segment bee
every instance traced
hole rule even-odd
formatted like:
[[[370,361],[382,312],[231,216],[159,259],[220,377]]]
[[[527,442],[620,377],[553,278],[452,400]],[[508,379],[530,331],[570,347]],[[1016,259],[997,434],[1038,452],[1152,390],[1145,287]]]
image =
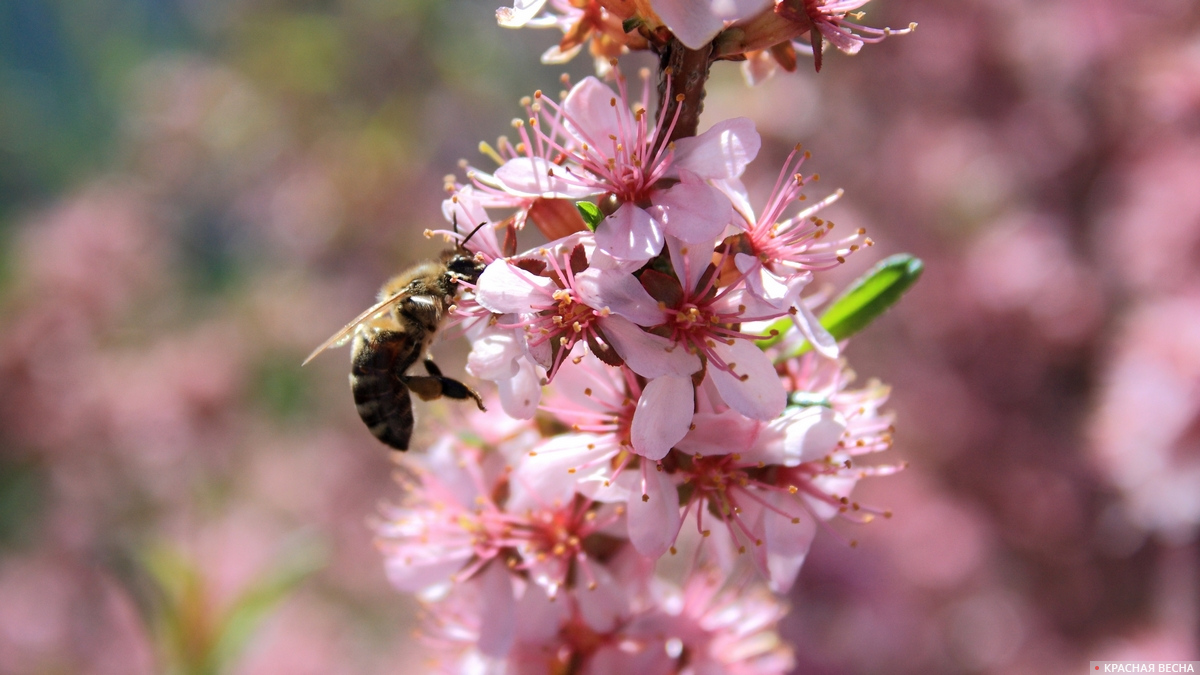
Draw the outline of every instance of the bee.
[[[384,444],[401,451],[408,449],[414,426],[414,419],[410,392],[427,401],[445,397],[460,400],[473,399],[480,410],[486,410],[479,394],[462,382],[446,377],[426,353],[446,315],[458,297],[463,282],[476,283],[486,265],[463,247],[481,226],[472,231],[456,248],[444,251],[438,260],[420,263],[389,280],[380,290],[378,303],[365,311],[305,358],[304,365],[323,351],[353,338],[352,365],[349,379],[358,413],[373,435]],[[407,372],[423,354],[424,376]]]

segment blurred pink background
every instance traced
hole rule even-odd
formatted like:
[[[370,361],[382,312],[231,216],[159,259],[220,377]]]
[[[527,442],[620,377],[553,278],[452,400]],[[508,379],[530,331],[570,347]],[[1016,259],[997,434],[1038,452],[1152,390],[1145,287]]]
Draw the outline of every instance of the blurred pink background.
[[[346,386],[346,353],[329,353],[301,371],[303,355],[366,306],[385,277],[439,249],[419,232],[438,223],[442,176],[508,128],[521,95],[556,85],[561,69],[536,64],[556,34],[496,28],[493,4],[473,0],[220,0],[12,0],[0,6],[0,673],[374,674],[411,672],[418,663],[413,600],[388,588],[369,525],[381,502],[399,497],[388,454],[360,424]],[[765,194],[793,143],[803,141],[823,179],[808,194],[847,189],[829,216],[842,228],[865,226],[876,243],[827,280],[841,286],[889,253],[907,251],[925,259],[926,275],[898,307],[854,340],[847,353],[861,377],[891,382],[898,430],[892,461],[908,461],[908,471],[861,485],[860,500],[895,511],[895,518],[820,535],[796,586],[783,630],[796,647],[800,673],[1081,673],[1089,659],[1200,660],[1200,6],[1191,0],[874,0],[864,20],[869,26],[921,24],[917,32],[827,60],[819,76],[807,65],[747,92],[736,63],[715,65],[702,127],[729,116],[750,115],[764,134],[764,148],[747,179]],[[462,371],[461,343],[438,347],[445,369]],[[582,59],[567,69],[576,79],[589,71]]]

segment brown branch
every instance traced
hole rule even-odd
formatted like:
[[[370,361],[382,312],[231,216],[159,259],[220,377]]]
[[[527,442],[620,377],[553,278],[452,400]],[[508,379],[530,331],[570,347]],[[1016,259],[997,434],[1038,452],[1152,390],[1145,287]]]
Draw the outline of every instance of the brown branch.
[[[672,37],[664,52],[660,56],[658,91],[661,109],[665,109],[664,124],[655,143],[656,149],[665,143],[696,135],[702,110],[706,84],[711,63],[712,45],[707,45],[698,50],[689,49],[676,38]],[[668,138],[663,137],[678,109],[679,117]]]

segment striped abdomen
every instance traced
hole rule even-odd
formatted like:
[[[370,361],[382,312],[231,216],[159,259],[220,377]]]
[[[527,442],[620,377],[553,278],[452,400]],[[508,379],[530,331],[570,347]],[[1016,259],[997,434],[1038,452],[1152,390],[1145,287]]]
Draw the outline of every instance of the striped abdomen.
[[[359,334],[355,339],[350,383],[358,413],[373,435],[388,446],[403,451],[408,449],[414,426],[414,420],[410,392],[399,377],[416,359],[424,345],[410,334],[392,331],[382,331],[374,334],[367,333]]]

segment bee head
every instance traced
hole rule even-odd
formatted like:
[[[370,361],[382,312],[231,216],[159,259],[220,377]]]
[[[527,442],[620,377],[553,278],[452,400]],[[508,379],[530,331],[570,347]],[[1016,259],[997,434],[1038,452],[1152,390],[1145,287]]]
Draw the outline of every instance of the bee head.
[[[467,251],[453,251],[446,261],[446,267],[449,274],[457,279],[466,281],[470,283],[475,283],[484,271],[486,264]]]

